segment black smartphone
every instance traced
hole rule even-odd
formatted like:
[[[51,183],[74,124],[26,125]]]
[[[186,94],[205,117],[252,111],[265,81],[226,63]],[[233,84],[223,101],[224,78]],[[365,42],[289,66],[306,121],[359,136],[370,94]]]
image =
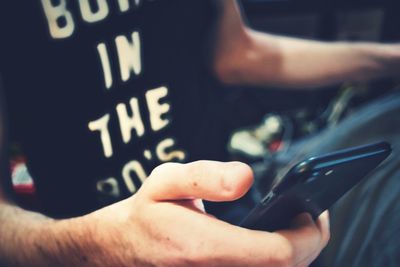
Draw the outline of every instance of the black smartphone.
[[[348,149],[321,156],[311,158],[299,163],[292,168],[283,177],[248,215],[242,222],[241,226],[249,229],[271,231],[288,228],[291,222],[298,214],[306,212],[311,214],[315,220],[319,215],[330,207],[348,191],[353,187],[390,155],[391,151],[390,143],[382,142],[372,144]]]

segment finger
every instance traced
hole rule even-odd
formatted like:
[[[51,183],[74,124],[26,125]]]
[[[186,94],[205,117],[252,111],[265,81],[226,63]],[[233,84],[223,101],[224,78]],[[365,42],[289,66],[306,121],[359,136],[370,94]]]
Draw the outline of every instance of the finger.
[[[299,250],[310,249],[297,246],[313,242],[313,238],[308,235],[304,235],[300,233],[293,233],[285,235],[278,233],[272,233],[261,231],[254,231],[234,226],[227,223],[205,215],[200,212],[187,212],[187,207],[180,205],[172,205],[168,202],[160,202],[155,205],[149,205],[157,215],[157,219],[165,223],[163,225],[169,229],[176,227],[176,220],[171,220],[171,218],[179,218],[179,222],[180,228],[178,236],[185,239],[196,240],[196,242],[192,242],[186,243],[185,255],[199,266],[209,266],[210,261],[216,264],[210,266],[228,266],[232,267],[239,266],[295,266],[295,260],[299,257],[294,253],[300,253]],[[291,232],[301,232],[305,226],[298,226],[298,228],[289,230]],[[304,239],[303,242],[296,243],[298,238]],[[313,253],[308,251],[303,253],[307,255]],[[167,208],[168,206],[168,212],[161,212]]]
[[[253,180],[253,175],[252,171],[248,165],[242,163],[236,162],[225,163],[212,161],[199,161],[187,164],[172,163],[164,164],[156,168],[152,173],[149,178],[143,186],[143,191],[152,199],[157,201],[168,200],[191,199],[203,199],[211,201],[229,201],[237,199],[244,195],[248,191],[252,184]]]
[[[317,245],[313,246],[307,245],[310,243],[317,243],[318,238],[314,237],[319,233],[318,228],[310,235],[306,225],[292,230],[287,230],[291,233],[272,233],[260,231],[253,231],[228,225],[220,221],[214,220],[214,222],[204,222],[200,219],[196,222],[200,225],[191,231],[201,230],[200,224],[208,226],[206,232],[202,231],[199,234],[201,240],[207,240],[207,245],[200,248],[196,247],[196,252],[208,259],[213,259],[213,262],[218,262],[222,266],[294,266],[315,252]]]
[[[322,240],[322,234],[320,230],[309,214],[300,214],[294,222],[294,228],[277,232],[282,235],[289,240],[289,241],[293,246],[294,254],[294,258],[293,260],[295,264],[299,264],[303,262],[309,263],[308,261],[312,260],[313,255],[320,251],[321,244]]]
[[[317,251],[315,252],[309,257],[298,264],[297,263],[296,267],[301,267],[308,266],[317,258],[321,251]]]
[[[330,237],[330,226],[329,211],[325,211],[325,212],[321,214],[317,221],[317,226],[319,229],[322,235],[322,237],[321,244],[322,248],[326,247],[329,241]]]
[[[323,249],[328,243],[330,237],[329,222],[329,215],[328,211],[325,211],[325,212],[321,214],[316,223],[317,226],[321,234],[321,239],[319,247],[319,249],[317,250],[311,255],[300,263],[298,266],[309,266],[319,255]]]

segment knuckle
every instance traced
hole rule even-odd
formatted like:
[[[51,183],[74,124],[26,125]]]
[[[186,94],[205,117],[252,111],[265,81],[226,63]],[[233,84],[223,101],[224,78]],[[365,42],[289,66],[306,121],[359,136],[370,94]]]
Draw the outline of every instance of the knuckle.
[[[221,191],[221,195],[225,196],[226,197],[231,197],[236,196],[238,191],[238,187],[234,185],[234,182],[229,179],[222,174],[218,177],[218,178]]]
[[[224,165],[224,167],[220,168],[219,175],[220,182],[220,186],[225,196],[232,198],[236,198],[241,196],[246,193],[251,186],[253,182],[253,176],[252,169],[248,165],[238,162],[232,162],[228,165]]]
[[[243,185],[241,180],[240,178],[234,179],[231,178],[224,175],[222,175],[218,178],[219,180],[219,186],[221,190],[221,195],[227,198],[232,199],[238,198],[244,194],[247,188],[247,187]]]

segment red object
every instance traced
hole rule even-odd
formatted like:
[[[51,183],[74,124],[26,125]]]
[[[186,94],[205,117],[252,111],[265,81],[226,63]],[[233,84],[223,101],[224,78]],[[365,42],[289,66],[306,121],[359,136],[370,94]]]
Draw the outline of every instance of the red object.
[[[28,209],[33,210],[38,210],[40,206],[39,202],[36,195],[36,189],[32,178],[27,168],[26,164],[26,160],[24,156],[20,156],[15,158],[11,161],[11,173],[13,188],[17,199],[20,205]]]
[[[276,140],[269,144],[269,147],[268,147],[271,152],[275,152],[279,151],[283,144],[284,143],[280,140]]]

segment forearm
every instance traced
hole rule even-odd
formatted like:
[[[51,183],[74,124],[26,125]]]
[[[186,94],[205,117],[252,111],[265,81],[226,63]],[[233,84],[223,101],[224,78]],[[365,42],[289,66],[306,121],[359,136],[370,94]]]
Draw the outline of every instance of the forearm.
[[[21,266],[25,267],[36,266],[46,267],[47,266],[75,266],[85,258],[83,247],[82,247],[86,238],[75,221],[56,221],[36,213],[26,211],[18,207],[3,202],[0,205],[0,236],[1,240],[0,251],[0,266],[8,267]]]
[[[34,213],[24,211],[17,207],[10,204],[2,203],[0,206],[0,234],[1,238],[0,259],[1,266],[39,266],[44,263],[45,259],[44,258],[47,253],[48,248],[44,248],[48,234],[45,230],[46,226],[45,225],[51,222],[51,220]]]
[[[200,204],[201,199],[220,202],[237,200],[245,194],[251,186],[253,181],[252,172],[249,166],[237,162],[229,163],[200,161],[188,164],[170,163],[156,167],[136,195],[83,217],[67,220],[56,221],[4,204],[0,204],[0,266],[9,267],[20,266],[97,267],[196,266],[308,266],[326,245],[329,239],[329,225],[327,217],[320,218],[316,224],[306,215],[295,222],[293,228],[272,233],[248,230],[228,224],[206,214]]]
[[[253,43],[246,62],[248,65],[243,67],[243,76],[240,76],[244,83],[262,84],[268,84],[292,87],[312,87],[329,85],[346,81],[366,81],[391,75],[398,70],[394,64],[399,65],[400,57],[400,45],[388,45],[368,43],[346,43],[342,42],[332,43],[328,43],[283,37],[278,37],[252,31],[250,34],[253,41]]]
[[[217,33],[214,54],[214,69],[219,79],[225,83],[235,85],[273,86],[299,88],[324,86],[349,81],[367,81],[382,77],[400,74],[400,44],[347,43],[343,42],[330,43],[276,36],[251,30],[244,23],[238,6],[234,0],[223,2]]]

